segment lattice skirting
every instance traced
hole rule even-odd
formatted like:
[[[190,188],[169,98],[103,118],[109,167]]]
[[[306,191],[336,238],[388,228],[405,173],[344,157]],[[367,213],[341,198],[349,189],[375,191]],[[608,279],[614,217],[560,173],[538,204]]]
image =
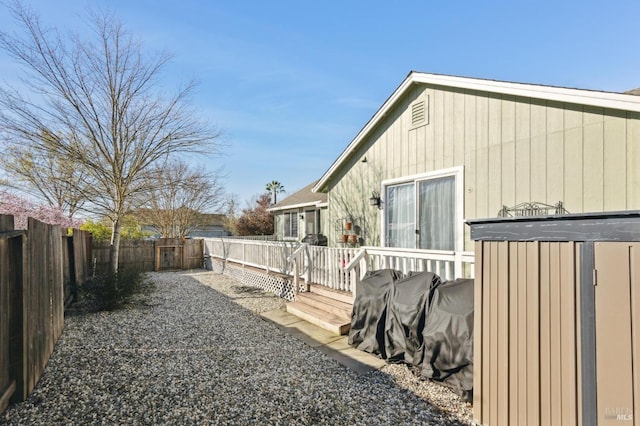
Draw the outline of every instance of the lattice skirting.
[[[289,301],[294,301],[293,279],[268,274],[265,272],[260,272],[234,264],[230,263],[225,264],[222,260],[212,258],[210,264],[212,270],[233,278],[239,281],[245,285],[261,288]]]

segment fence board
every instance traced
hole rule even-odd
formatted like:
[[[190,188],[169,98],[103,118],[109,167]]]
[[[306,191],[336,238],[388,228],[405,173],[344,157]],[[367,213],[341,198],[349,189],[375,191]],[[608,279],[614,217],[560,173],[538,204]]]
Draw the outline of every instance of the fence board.
[[[65,284],[69,285],[72,276],[67,238],[63,237],[60,227],[42,223],[29,218],[27,231],[13,231],[13,217],[0,215],[0,413],[4,410],[9,402],[18,402],[24,400],[33,389],[40,377],[64,327]],[[85,245],[83,255],[78,258],[86,265],[90,252]]]

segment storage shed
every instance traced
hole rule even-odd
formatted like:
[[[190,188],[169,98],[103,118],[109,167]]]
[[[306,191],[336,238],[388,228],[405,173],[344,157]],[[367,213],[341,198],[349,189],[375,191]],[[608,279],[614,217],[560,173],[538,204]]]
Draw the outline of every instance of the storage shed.
[[[474,301],[474,421],[483,425],[574,425],[640,424],[640,211],[469,220],[470,234],[475,243],[476,273]]]

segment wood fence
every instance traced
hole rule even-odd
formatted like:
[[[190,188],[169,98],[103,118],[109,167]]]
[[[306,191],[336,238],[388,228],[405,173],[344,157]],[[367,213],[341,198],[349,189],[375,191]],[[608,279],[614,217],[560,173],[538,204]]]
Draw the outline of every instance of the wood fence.
[[[30,218],[27,231],[15,230],[13,217],[0,215],[0,413],[11,402],[22,402],[34,388],[41,375],[59,337],[63,331],[65,301],[72,298],[74,288],[86,280],[90,255],[89,235],[76,229],[72,237],[63,237],[60,227],[42,223]]]
[[[198,269],[203,267],[203,255],[204,251],[202,239],[178,239],[136,240],[125,240],[121,242],[119,254],[119,270],[131,270],[141,272]],[[108,270],[110,243],[106,242],[93,242],[92,252],[96,274],[104,273]]]

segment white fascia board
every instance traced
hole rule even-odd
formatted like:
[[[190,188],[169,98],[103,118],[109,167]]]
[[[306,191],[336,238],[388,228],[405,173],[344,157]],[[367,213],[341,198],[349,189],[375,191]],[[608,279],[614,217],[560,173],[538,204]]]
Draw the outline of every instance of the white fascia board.
[[[272,212],[290,210],[307,207],[316,207],[323,203],[319,202],[315,201],[316,202],[309,202],[290,205],[280,207],[272,208],[268,208],[267,211]]]
[[[386,114],[389,110],[413,83],[421,83],[510,95],[584,105],[628,111],[640,112],[640,96],[627,94],[528,84],[507,82],[415,72],[411,72],[360,131],[347,147],[318,181],[311,191],[316,192],[321,190],[349,156],[354,152],[361,142]]]
[[[412,82],[438,85],[517,96],[562,102],[628,111],[640,112],[640,96],[628,94],[570,88],[498,81],[420,73],[415,73],[413,77]]]

